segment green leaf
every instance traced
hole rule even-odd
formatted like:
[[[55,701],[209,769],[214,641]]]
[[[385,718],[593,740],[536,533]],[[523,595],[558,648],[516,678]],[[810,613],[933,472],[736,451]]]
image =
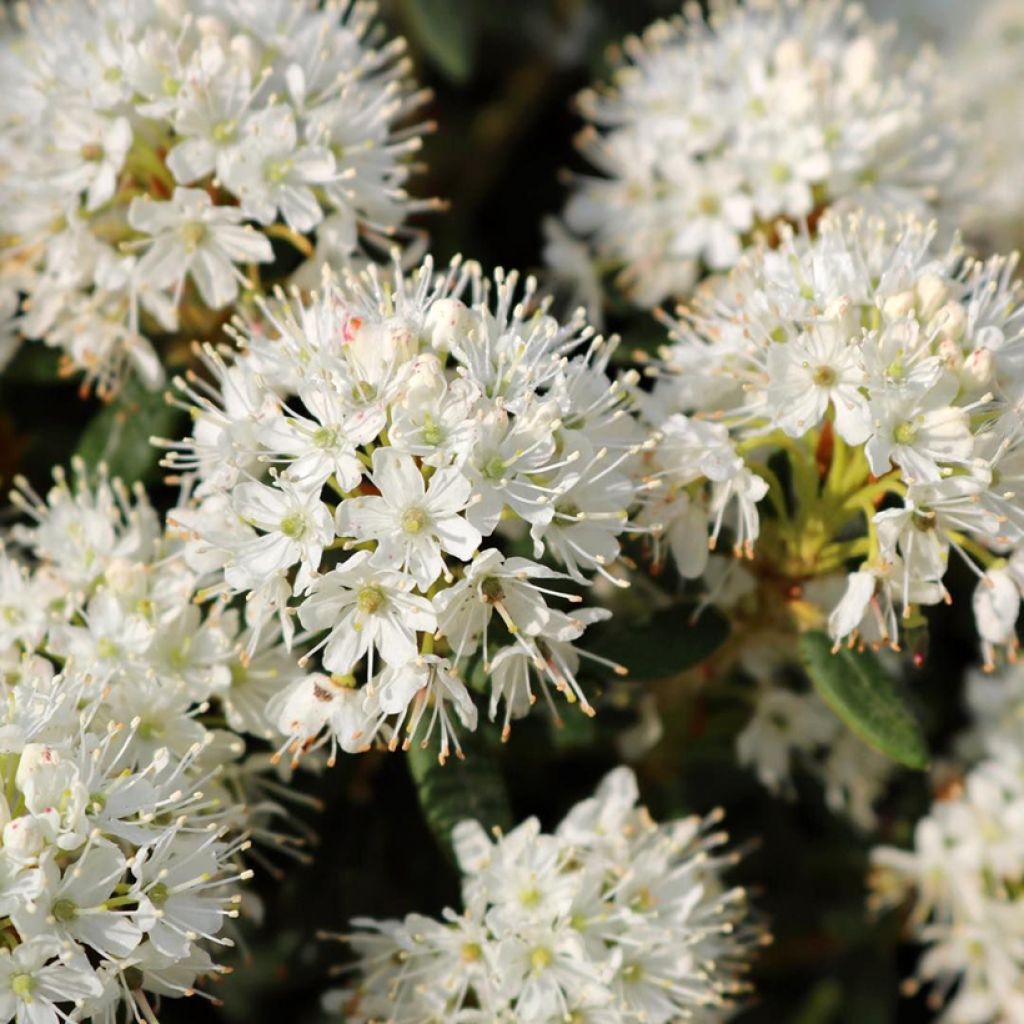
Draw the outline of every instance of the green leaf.
[[[463,3],[459,0],[400,0],[400,7],[407,31],[412,40],[427,56],[445,76],[457,82],[464,82],[472,73],[476,57],[477,24],[474,5]]]
[[[693,605],[681,604],[657,611],[642,625],[616,629],[590,645],[595,654],[624,666],[628,672],[628,678],[637,681],[651,681],[677,674],[703,662],[725,642],[729,633],[728,621],[712,607],[704,608],[695,620]]]
[[[167,404],[163,392],[150,392],[134,379],[129,379],[115,399],[101,409],[91,420],[82,434],[77,452],[91,468],[105,462],[112,476],[120,477],[127,483],[151,480],[155,475],[161,451],[150,443],[150,436],[176,436],[182,410]]]
[[[448,856],[452,857],[451,834],[453,827],[464,819],[475,819],[488,831],[497,826],[507,831],[514,825],[498,757],[496,731],[482,726],[476,732],[459,735],[466,759],[451,758],[442,765],[437,758],[436,745],[432,743],[425,748],[415,739],[407,752],[409,769],[416,786],[420,804],[426,820],[439,845]]]
[[[856,652],[845,647],[834,653],[829,637],[820,632],[809,632],[800,637],[800,659],[818,692],[835,713],[867,744],[894,761],[914,769],[924,769],[928,763],[928,750],[920,725],[901,699],[894,682],[885,672],[872,652]]]

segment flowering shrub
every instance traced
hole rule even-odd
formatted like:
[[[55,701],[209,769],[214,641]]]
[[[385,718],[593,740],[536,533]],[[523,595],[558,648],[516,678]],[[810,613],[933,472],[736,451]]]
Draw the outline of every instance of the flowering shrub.
[[[724,887],[720,874],[732,857],[713,852],[727,837],[711,831],[719,815],[657,825],[637,803],[637,780],[628,768],[618,768],[602,781],[595,795],[574,806],[553,835],[541,833],[537,819],[529,819],[493,842],[476,821],[457,826],[453,840],[463,880],[464,914],[446,908],[442,921],[410,915],[403,921],[361,921],[352,942],[360,955],[360,977],[353,989],[332,993],[350,1020],[461,1020],[483,1011],[489,1019],[534,1022],[639,1015],[643,1019],[664,1024],[684,1014],[698,1020],[713,1019],[742,992],[741,965],[763,934],[744,919],[745,892]]]
[[[5,285],[2,304],[11,333],[0,349],[4,361],[18,335],[41,340],[64,351],[68,372],[85,371],[84,383],[111,393],[129,368],[154,388],[163,378],[155,337],[216,335],[230,308],[263,286],[308,274],[324,262],[346,265],[374,245],[386,250],[409,211],[423,206],[402,190],[410,169],[406,157],[420,146],[417,130],[394,126],[423,100],[407,80],[401,42],[373,46],[373,5],[352,1],[320,11],[314,3],[205,1],[196,5],[128,0],[106,5],[79,0],[26,7],[23,26],[4,41],[0,211],[4,226]],[[272,239],[291,247],[301,264],[279,274]],[[274,263],[266,280],[260,268]]]
[[[731,269],[751,239],[782,221],[813,220],[828,208],[865,206],[925,212],[938,202],[952,200],[956,187],[957,123],[946,118],[939,65],[923,54],[912,62],[896,55],[891,32],[866,20],[858,7],[833,0],[812,3],[784,2],[738,4],[728,0],[715,4],[709,19],[689,8],[681,18],[653,23],[641,36],[628,38],[611,86],[584,91],[577,102],[589,125],[579,138],[580,149],[599,174],[582,176],[564,214],[570,229],[589,240],[600,270],[618,270],[620,283],[638,305],[650,307],[667,298],[686,296],[704,270]]]
[[[1024,1022],[1024,703],[1017,623],[1024,589],[1024,295],[1020,281],[1020,9],[1010,2],[717,0],[701,3],[523,0],[512,7],[434,0],[157,0],[45,0],[7,5],[0,20],[0,479],[8,503],[0,508],[0,1024],[349,1021],[359,1024],[855,1024]]]
[[[220,384],[217,394],[182,381],[181,388],[196,405],[192,438],[173,446],[167,465],[195,477],[194,504],[171,515],[188,533],[185,555],[222,565],[226,590],[245,595],[262,620],[276,615],[289,635],[294,613],[328,673],[305,677],[277,694],[267,712],[297,752],[324,737],[348,752],[366,749],[379,734],[393,749],[427,717],[425,744],[436,726],[443,760],[455,744],[453,717],[475,729],[477,711],[459,671],[476,654],[490,681],[490,716],[503,704],[504,730],[534,702],[533,677],[546,695],[549,684],[594,713],[576,677],[581,653],[573,644],[603,609],[563,611],[581,598],[547,582],[584,583],[587,570],[619,583],[610,571],[640,487],[630,469],[645,444],[623,388],[603,373],[614,348],[577,318],[562,326],[537,303],[532,281],[518,298],[516,275],[485,280],[476,266],[454,266],[435,282],[429,262],[408,280],[398,271],[392,281],[371,273],[327,288],[308,305],[264,309],[267,326],[240,339],[245,352],[229,364],[212,348],[204,357]],[[565,572],[522,557],[507,557],[484,542],[515,522],[529,528],[534,559],[550,552]],[[365,684],[358,687],[353,671],[365,662]]]

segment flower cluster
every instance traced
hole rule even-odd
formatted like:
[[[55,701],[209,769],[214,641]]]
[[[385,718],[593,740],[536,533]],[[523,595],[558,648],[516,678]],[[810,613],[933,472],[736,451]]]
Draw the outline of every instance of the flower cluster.
[[[581,653],[574,643],[603,610],[562,610],[582,599],[566,587],[584,584],[591,570],[620,583],[610,570],[641,486],[629,470],[647,443],[629,408],[628,390],[603,372],[614,348],[576,317],[563,326],[549,315],[530,281],[517,302],[517,276],[497,273],[493,282],[457,262],[436,278],[429,262],[410,277],[369,272],[327,285],[312,301],[264,307],[264,328],[244,330],[238,357],[207,348],[205,358],[216,382],[178,381],[193,406],[193,436],[171,446],[166,464],[192,480],[193,502],[171,514],[186,538],[186,556],[223,571],[223,591],[246,594],[249,614],[267,622],[276,617],[290,639],[296,616],[307,637],[317,637],[326,673],[301,679],[276,698],[271,712],[296,752],[320,739],[349,751],[365,749],[377,736],[396,746],[426,719],[427,733],[439,726],[442,758],[448,755],[454,717],[473,730],[478,712],[459,671],[474,657],[491,683],[490,716],[504,703],[504,724],[527,713],[535,698],[532,676],[547,695],[549,683],[591,712],[576,675]],[[505,555],[494,544],[499,532],[517,532],[527,557]],[[538,564],[545,552],[555,556],[564,572]]]
[[[760,674],[755,707],[750,720],[736,739],[738,761],[753,768],[760,782],[775,794],[791,797],[795,794],[792,777],[798,765],[821,781],[828,806],[835,812],[844,814],[861,829],[868,830],[876,826],[875,803],[885,791],[894,773],[893,763],[867,746],[835,715],[814,691],[799,692],[779,684],[778,678],[766,677],[764,665],[757,667]],[[758,652],[757,644],[745,646],[744,664],[753,662]],[[791,667],[791,661],[785,661],[776,668]]]
[[[112,721],[139,721],[138,742],[151,751],[166,746],[176,757],[184,757],[197,744],[212,749],[222,762],[239,756],[245,749],[239,733],[267,739],[275,734],[264,713],[268,699],[302,674],[274,628],[255,628],[218,601],[205,610],[197,602],[201,577],[186,565],[179,541],[163,529],[141,486],[129,493],[119,480],[109,480],[102,471],[94,480],[76,460],[74,481],[55,470],[55,484],[43,500],[23,480],[12,497],[32,521],[12,527],[10,549],[0,551],[0,668],[14,672],[25,657],[43,657],[87,674],[104,697],[102,715]],[[220,718],[204,717],[214,704]],[[212,720],[231,731],[207,727]]]
[[[958,127],[944,106],[938,65],[925,54],[910,62],[900,61],[889,33],[866,20],[859,7],[836,0],[761,0],[744,4],[723,0],[706,23],[696,4],[678,19],[654,23],[640,38],[628,38],[612,87],[585,91],[578,104],[591,125],[580,136],[580,149],[599,174],[579,177],[564,215],[571,231],[588,240],[600,272],[617,271],[622,289],[641,307],[686,295],[703,272],[728,270],[759,232],[771,233],[776,221],[811,222],[826,208],[860,204],[922,211],[953,195],[960,140]],[[553,256],[571,253],[563,244]]]
[[[1024,762],[1022,740],[1024,717],[1024,676],[1018,669],[1001,677],[977,674],[969,682],[969,701],[980,714],[965,742],[980,759],[961,779],[948,783],[928,814],[916,824],[911,850],[883,847],[874,849],[873,899],[882,907],[911,901],[909,926],[913,939],[926,947],[907,989],[913,993],[923,983],[932,985],[935,1006],[946,1004],[940,1019],[949,1024],[992,1024],[1019,1020],[1024,1014],[1024,796]]]
[[[943,580],[953,551],[979,576],[974,611],[989,662],[1001,646],[1013,650],[1021,573],[1009,555],[1022,539],[1024,507],[1020,497],[1022,380],[1018,367],[1024,347],[1024,304],[1014,280],[1016,260],[964,261],[956,250],[934,252],[932,230],[908,221],[824,217],[816,239],[788,233],[776,249],[754,249],[722,284],[711,284],[671,327],[676,344],[666,349],[645,407],[662,434],[652,473],[665,482],[644,514],[663,526],[680,574],[700,577],[708,560],[703,537],[719,537],[725,497],[735,502],[732,529],[737,551],[755,559],[751,569],[780,583],[788,598],[799,597],[831,611],[829,628],[836,641],[897,645],[901,623],[918,607],[949,599]],[[842,597],[842,573],[851,568]]]
[[[0,548],[0,793],[0,935],[0,1019],[54,1024],[70,1017],[114,1021],[126,1002],[134,1019],[153,1019],[152,999],[192,994],[197,978],[218,972],[207,947],[232,943],[221,934],[226,918],[237,917],[238,882],[251,875],[239,860],[262,808],[248,802],[239,739],[204,716],[216,699],[232,727],[265,732],[259,687],[283,681],[265,653],[244,665],[238,658],[229,614],[203,616],[193,600],[194,580],[174,554],[145,498],[101,477],[92,487],[80,470],[73,489],[60,473],[45,503],[23,485],[16,497],[36,522],[13,528],[9,549]]]
[[[359,931],[349,939],[359,958],[355,985],[330,997],[353,1022],[387,1021],[391,1024],[482,1020],[539,1024],[573,1021],[607,1024],[631,1019],[660,1024],[683,1019],[704,1022],[721,1020],[734,999],[745,991],[742,966],[765,934],[749,918],[743,889],[727,889],[720,875],[736,858],[719,850],[727,837],[715,830],[719,815],[657,824],[637,802],[637,783],[631,770],[619,767],[603,780],[595,796],[575,805],[553,834],[544,834],[534,818],[492,841],[475,821],[457,825],[453,838],[463,878],[464,913],[447,910],[441,921],[412,914],[403,921],[355,921]]]
[[[268,284],[259,269],[269,264],[274,282],[285,273],[309,276],[311,265],[357,259],[367,244],[385,249],[408,213],[419,207],[402,189],[411,168],[407,158],[419,145],[418,128],[396,128],[423,99],[408,83],[401,39],[377,47],[373,5],[360,0],[320,3],[286,0],[115,0],[62,0],[24,6],[22,31],[5,36],[0,67],[0,217],[3,223],[3,318],[21,302],[16,331],[64,351],[68,370],[85,370],[85,382],[109,393],[130,366],[152,387],[163,373],[150,339],[180,331],[213,336],[237,298]],[[296,251],[277,261],[272,239]]]
[[[949,57],[949,76],[960,93],[959,98],[974,127],[976,139],[962,173],[972,186],[964,212],[963,230],[1003,249],[1019,248],[1024,241],[1024,182],[1019,172],[1020,158],[1024,150],[1024,9],[1014,0],[990,0],[972,16],[968,15],[968,23]]]

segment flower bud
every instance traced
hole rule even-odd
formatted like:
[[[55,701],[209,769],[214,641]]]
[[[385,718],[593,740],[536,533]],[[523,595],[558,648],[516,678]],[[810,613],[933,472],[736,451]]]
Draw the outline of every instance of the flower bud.
[[[464,340],[467,333],[477,326],[477,319],[463,302],[455,298],[442,298],[434,303],[427,314],[425,325],[425,332],[434,350],[447,351]]]
[[[912,314],[916,307],[916,296],[913,291],[907,290],[890,296],[883,301],[882,310],[884,317],[888,320],[895,320],[904,318]]]
[[[961,372],[961,376],[968,388],[980,390],[988,388],[994,379],[995,369],[995,362],[993,354],[990,349],[982,348],[970,354],[965,360]]]
[[[966,327],[967,318],[965,309],[961,303],[954,301],[949,301],[938,310],[928,324],[928,331],[958,343]]]
[[[929,273],[922,276],[915,286],[915,290],[917,298],[917,311],[922,322],[926,322],[934,316],[947,300],[949,295],[949,284],[936,274]]]

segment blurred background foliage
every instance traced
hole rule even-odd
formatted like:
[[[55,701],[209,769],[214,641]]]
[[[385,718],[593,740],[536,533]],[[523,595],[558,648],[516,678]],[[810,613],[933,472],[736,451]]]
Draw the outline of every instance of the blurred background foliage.
[[[665,669],[636,673],[626,684],[591,678],[600,713],[594,722],[568,707],[564,728],[556,728],[540,713],[517,725],[508,744],[493,750],[483,729],[477,767],[412,765],[441,791],[442,815],[486,806],[486,786],[505,784],[509,808],[494,811],[494,820],[538,815],[549,828],[620,759],[618,743],[626,729],[639,727],[634,711],[641,693],[674,694],[662,737],[637,765],[644,797],[657,818],[726,808],[729,831],[748,855],[736,872],[767,917],[776,940],[755,968],[757,996],[739,1019],[750,1024],[879,1024],[931,1019],[931,1011],[898,991],[916,952],[898,945],[899,915],[873,919],[864,907],[867,851],[875,841],[906,843],[912,823],[928,803],[928,778],[903,772],[881,809],[879,832],[867,836],[827,809],[818,784],[798,779],[799,800],[775,800],[735,761],[733,740],[747,717],[745,702],[713,688],[686,699],[689,676],[676,670],[716,642],[714,621],[706,618],[682,636]],[[573,94],[608,70],[608,47],[657,18],[679,10],[675,0],[382,0],[382,17],[389,30],[407,36],[418,79],[434,93],[426,115],[439,125],[422,150],[425,169],[413,182],[419,194],[441,196],[451,204],[448,213],[422,218],[439,263],[459,252],[489,267],[541,268],[541,221],[564,203],[564,173],[583,168],[574,151]],[[330,965],[345,961],[344,946],[315,937],[319,930],[337,932],[358,915],[385,917],[458,906],[458,876],[425,820],[405,757],[375,753],[343,759],[333,770],[304,774],[298,786],[318,804],[292,804],[293,828],[313,834],[299,861],[271,853],[251,888],[250,909],[262,920],[242,923],[234,973],[216,987],[222,1008],[197,999],[164,1004],[163,1022],[316,1022],[326,1018],[318,1006]],[[146,438],[151,434],[172,434],[182,426],[174,410],[131,388],[111,407],[78,397],[76,383],[56,383],[56,356],[41,346],[26,346],[0,382],[0,481],[5,488],[17,471],[45,489],[51,469],[77,450],[151,486],[157,501],[170,501]],[[973,649],[969,602],[959,602],[954,610],[940,609],[932,623],[932,649],[911,690],[935,750],[959,723],[959,679]],[[628,331],[629,346],[658,333],[652,321],[615,323]],[[630,630],[606,641],[644,654],[643,635]],[[625,622],[643,619],[644,596],[632,595]]]

